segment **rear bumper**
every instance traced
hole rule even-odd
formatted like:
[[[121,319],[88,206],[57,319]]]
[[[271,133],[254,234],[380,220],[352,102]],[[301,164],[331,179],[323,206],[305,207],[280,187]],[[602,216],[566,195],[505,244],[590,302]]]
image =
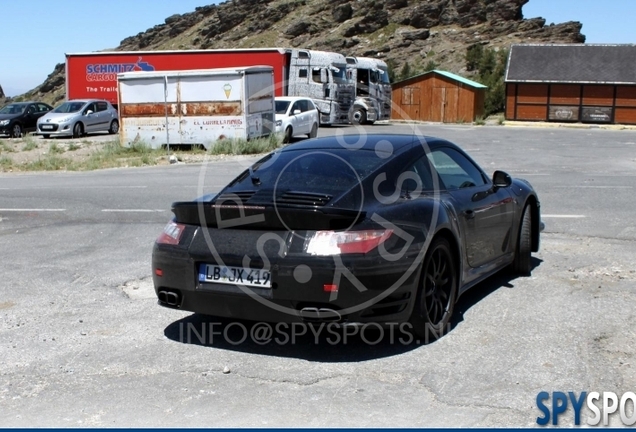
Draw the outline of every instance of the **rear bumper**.
[[[213,316],[269,322],[314,322],[318,321],[348,323],[387,323],[404,322],[410,317],[419,279],[419,269],[408,274],[409,263],[389,263],[364,259],[349,259],[339,268],[331,257],[321,257],[314,262],[287,257],[271,264],[272,289],[256,289],[227,284],[201,283],[198,279],[198,267],[201,262],[194,259],[184,250],[168,246],[155,244],[152,263],[154,284],[160,305]],[[307,283],[299,283],[294,276],[294,270],[301,264],[309,265],[313,274]],[[338,284],[338,293],[325,292],[324,284]],[[162,276],[157,275],[157,269],[161,269]],[[237,265],[233,262],[226,265]]]

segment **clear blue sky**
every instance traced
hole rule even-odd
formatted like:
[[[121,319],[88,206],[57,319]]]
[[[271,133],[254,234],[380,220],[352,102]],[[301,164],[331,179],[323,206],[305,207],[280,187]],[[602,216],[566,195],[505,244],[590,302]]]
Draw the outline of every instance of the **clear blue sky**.
[[[0,0],[2,7],[2,33],[4,37],[0,60],[0,84],[7,95],[14,96],[25,92],[41,84],[57,63],[65,62],[64,53],[102,50],[118,46],[121,40],[164,22],[165,18],[173,14],[191,12],[196,7],[219,2],[212,0],[110,0],[105,1],[69,0],[60,0],[56,2],[40,0],[17,1],[13,0]],[[583,22],[582,33],[586,35],[588,43],[636,43],[636,33],[634,22],[636,15],[636,0],[531,0],[523,8],[524,18],[543,16],[550,24],[574,20]]]

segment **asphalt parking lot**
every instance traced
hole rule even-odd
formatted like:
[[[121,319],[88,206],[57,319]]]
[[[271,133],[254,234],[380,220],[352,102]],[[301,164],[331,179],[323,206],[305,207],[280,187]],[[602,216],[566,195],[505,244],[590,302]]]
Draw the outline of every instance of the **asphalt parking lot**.
[[[414,131],[407,125],[366,126],[366,132],[415,133],[444,137],[462,146],[488,173],[498,169],[529,180],[538,192],[546,228],[531,277],[494,276],[460,298],[450,333],[429,345],[402,343],[403,333],[370,329],[368,333],[316,338],[291,327],[266,343],[254,339],[252,325],[159,308],[150,281],[150,256],[152,244],[170,216],[170,203],[218,190],[255,158],[235,157],[209,163],[75,173],[0,174],[0,351],[0,427],[61,427],[108,426],[202,427],[241,426],[446,427],[535,426],[539,412],[535,400],[539,391],[611,391],[620,394],[636,390],[636,291],[636,132],[589,129],[557,129],[421,125]],[[356,133],[355,127],[320,128],[319,135]],[[572,410],[562,416],[560,424],[573,424]],[[611,424],[621,424],[617,414]]]

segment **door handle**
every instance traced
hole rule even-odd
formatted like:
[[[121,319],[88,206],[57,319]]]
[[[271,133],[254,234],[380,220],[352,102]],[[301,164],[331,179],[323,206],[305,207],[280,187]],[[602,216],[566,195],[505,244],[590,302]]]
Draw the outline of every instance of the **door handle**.
[[[464,211],[463,214],[466,219],[474,219],[475,215],[475,213],[474,211],[469,209]]]

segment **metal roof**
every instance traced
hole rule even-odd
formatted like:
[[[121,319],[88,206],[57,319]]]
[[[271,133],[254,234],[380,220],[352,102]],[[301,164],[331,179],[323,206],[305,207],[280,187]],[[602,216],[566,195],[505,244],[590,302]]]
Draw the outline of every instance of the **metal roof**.
[[[519,44],[511,46],[505,80],[507,82],[566,83],[625,84],[636,84],[636,44]]]
[[[178,71],[152,71],[146,72],[142,71],[128,72],[117,74],[118,80],[124,80],[162,77],[166,76],[171,77],[195,77],[202,76],[237,75],[244,75],[256,73],[267,72],[272,73],[274,69],[270,66],[265,65],[261,66],[233,67],[229,68],[201,69]]]
[[[452,73],[447,71],[439,70],[434,70],[418,75],[414,76],[393,84],[393,86],[398,86],[409,81],[415,80],[417,79],[433,73],[441,75],[453,80],[460,82],[467,85],[471,87],[480,89],[483,88],[487,88],[487,86],[477,82],[458,75]]]

